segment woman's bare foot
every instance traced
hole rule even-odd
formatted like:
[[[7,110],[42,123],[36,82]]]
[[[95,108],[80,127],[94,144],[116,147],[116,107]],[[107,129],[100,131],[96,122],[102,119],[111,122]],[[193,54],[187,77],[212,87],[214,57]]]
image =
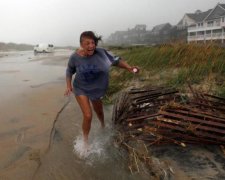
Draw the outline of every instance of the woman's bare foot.
[[[88,142],[88,137],[84,136],[83,141],[84,139],[84,149],[87,150],[88,150],[89,145]]]
[[[105,123],[103,122],[101,122],[101,128],[104,129],[105,127]]]

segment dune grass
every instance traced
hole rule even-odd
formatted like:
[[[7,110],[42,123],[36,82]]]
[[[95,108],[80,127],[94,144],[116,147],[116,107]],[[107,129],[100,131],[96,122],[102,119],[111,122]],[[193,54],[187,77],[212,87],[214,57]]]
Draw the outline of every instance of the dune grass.
[[[110,49],[116,54],[120,56],[124,59],[131,65],[139,66],[141,68],[141,72],[137,77],[123,70],[116,68],[112,68],[111,72],[110,85],[107,97],[111,97],[115,93],[126,87],[132,86],[133,80],[138,80],[140,85],[167,85],[183,89],[188,82],[196,86],[201,89],[202,87],[205,91],[206,86],[208,91],[212,91],[209,93],[220,95],[225,97],[225,48],[223,48],[213,44],[202,45],[198,44],[171,44],[169,45],[165,45],[150,47],[129,47],[121,48],[121,47]]]

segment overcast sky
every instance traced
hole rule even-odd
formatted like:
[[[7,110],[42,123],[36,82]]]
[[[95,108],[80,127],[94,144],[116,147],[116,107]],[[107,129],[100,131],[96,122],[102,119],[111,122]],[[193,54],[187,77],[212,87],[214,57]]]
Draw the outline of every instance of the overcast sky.
[[[154,25],[169,22],[173,25],[177,24],[185,13],[193,13],[198,9],[205,11],[216,6],[217,2],[225,3],[225,0],[0,0],[0,42],[10,42],[36,44],[41,42],[52,43],[57,46],[72,45],[79,45],[79,36],[82,31],[88,30],[92,30],[106,38],[112,33],[118,30],[127,30],[128,28],[132,28],[137,24],[146,24],[148,30],[151,30]]]

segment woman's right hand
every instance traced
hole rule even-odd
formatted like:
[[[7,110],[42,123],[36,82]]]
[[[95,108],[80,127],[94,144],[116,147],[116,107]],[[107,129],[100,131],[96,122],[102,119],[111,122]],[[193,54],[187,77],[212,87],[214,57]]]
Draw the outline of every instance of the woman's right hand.
[[[67,89],[65,91],[64,96],[69,96],[72,92],[73,91],[72,87],[67,87]]]

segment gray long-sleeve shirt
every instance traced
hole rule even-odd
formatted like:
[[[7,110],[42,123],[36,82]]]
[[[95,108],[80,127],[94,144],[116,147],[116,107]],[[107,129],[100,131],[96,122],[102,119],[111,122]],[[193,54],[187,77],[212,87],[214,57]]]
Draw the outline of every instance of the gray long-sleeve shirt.
[[[120,57],[112,55],[104,49],[102,48],[97,48],[92,56],[84,57],[79,56],[77,53],[73,53],[70,58],[68,64],[66,72],[66,76],[72,79],[72,75],[76,73],[75,78],[73,84],[74,90],[76,95],[84,95],[88,96],[91,100],[95,100],[101,98],[105,93],[108,87],[109,75],[109,70],[111,65],[117,65],[120,59]]]

